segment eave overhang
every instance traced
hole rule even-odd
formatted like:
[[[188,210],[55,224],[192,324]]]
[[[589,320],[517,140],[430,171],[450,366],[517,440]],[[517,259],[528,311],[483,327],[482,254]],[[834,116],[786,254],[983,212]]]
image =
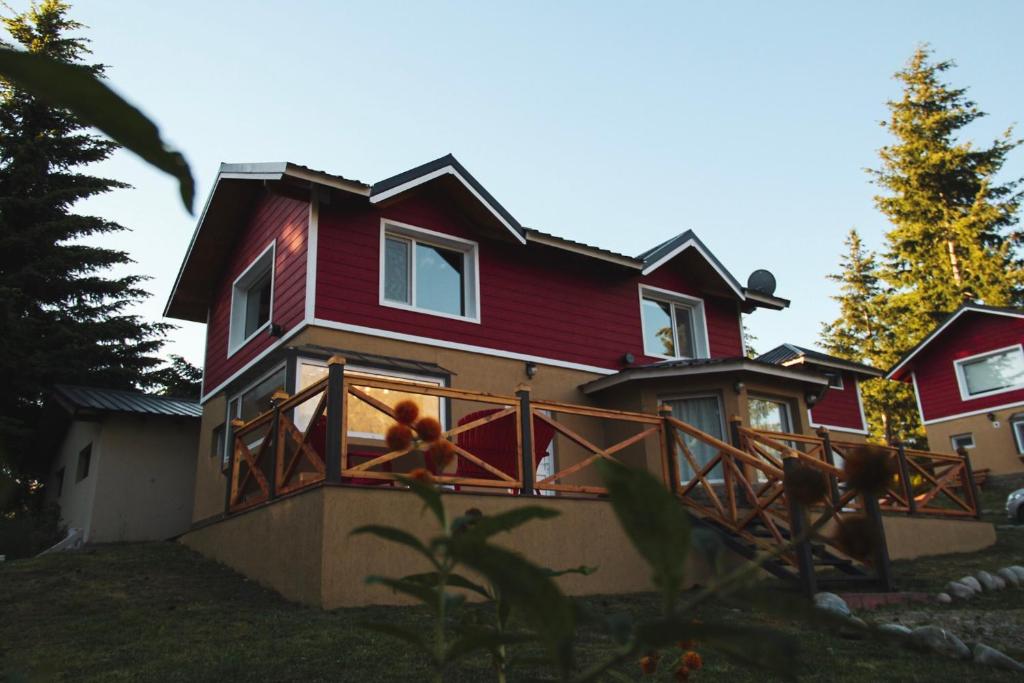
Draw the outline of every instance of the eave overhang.
[[[640,381],[675,378],[684,378],[722,374],[751,374],[798,382],[818,390],[828,387],[828,381],[825,377],[802,370],[737,358],[685,364],[676,361],[672,361],[634,368],[628,368],[617,373],[596,379],[579,386],[580,390],[587,394],[594,394],[622,384]]]

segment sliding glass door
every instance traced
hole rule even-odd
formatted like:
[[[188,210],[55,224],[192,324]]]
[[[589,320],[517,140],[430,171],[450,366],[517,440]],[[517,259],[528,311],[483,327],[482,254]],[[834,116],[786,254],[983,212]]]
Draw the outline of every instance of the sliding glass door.
[[[725,440],[725,430],[720,399],[717,395],[704,395],[671,399],[664,401],[671,407],[673,417],[694,427],[720,440]],[[717,453],[717,449],[686,434],[680,433],[688,449],[693,456],[699,468],[703,468]],[[696,473],[684,454],[677,448],[676,455],[681,482],[688,482]],[[722,469],[719,463],[707,475],[709,479],[722,480]]]

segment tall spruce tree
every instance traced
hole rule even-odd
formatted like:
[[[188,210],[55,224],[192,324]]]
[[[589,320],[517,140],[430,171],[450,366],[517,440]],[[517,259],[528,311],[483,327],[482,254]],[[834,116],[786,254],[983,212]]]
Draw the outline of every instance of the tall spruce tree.
[[[881,277],[888,283],[899,318],[890,322],[900,325],[908,349],[930,331],[937,318],[970,300],[1000,306],[1021,304],[1024,293],[1024,266],[1017,252],[1022,236],[1009,230],[1016,222],[1022,195],[1017,189],[1020,181],[999,182],[998,177],[1009,152],[1018,145],[1011,128],[989,145],[981,148],[959,137],[965,127],[985,115],[961,88],[955,88],[940,80],[955,64],[951,61],[932,61],[930,48],[922,45],[896,77],[904,86],[901,98],[889,102],[890,118],[884,125],[896,140],[880,150],[881,168],[869,172],[886,193],[875,198],[876,205],[891,223]]]
[[[851,228],[844,243],[846,250],[840,260],[840,272],[826,277],[839,284],[839,294],[831,298],[839,303],[839,317],[831,323],[823,323],[820,343],[832,355],[884,369],[889,367],[900,357],[901,335],[885,322],[895,313],[885,285],[880,278],[877,256],[865,248],[858,232]],[[861,394],[870,433],[875,440],[886,442],[902,439],[923,444],[924,433],[920,423],[912,390],[908,386],[881,379],[874,379],[861,383]]]
[[[0,80],[0,387],[0,444],[7,452],[7,468],[31,475],[32,466],[30,438],[44,393],[55,383],[78,383],[125,389],[146,383],[145,373],[161,363],[155,354],[162,345],[167,325],[147,322],[130,312],[134,304],[149,295],[140,286],[145,278],[137,276],[112,277],[108,269],[133,262],[125,252],[88,244],[82,238],[127,230],[115,222],[74,212],[76,203],[87,198],[127,187],[124,183],[82,172],[85,167],[108,158],[117,148],[115,144],[88,131],[71,112],[45,104],[8,81]],[[69,6],[59,0],[44,0],[24,13],[2,20],[16,47],[103,75],[104,66],[84,62],[89,52],[86,39],[71,34],[83,27],[68,17]]]

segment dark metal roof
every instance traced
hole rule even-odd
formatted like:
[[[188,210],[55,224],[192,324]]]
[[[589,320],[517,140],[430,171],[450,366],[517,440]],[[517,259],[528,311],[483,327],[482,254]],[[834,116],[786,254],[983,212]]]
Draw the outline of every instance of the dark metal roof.
[[[106,412],[130,413],[179,417],[199,418],[202,414],[202,407],[197,401],[152,395],[140,392],[67,385],[55,385],[54,396],[60,404],[73,413],[80,410]]]
[[[799,368],[781,366],[743,357],[727,357],[704,359],[670,359],[651,364],[626,368],[614,374],[601,377],[578,386],[583,392],[589,394],[598,392],[621,383],[639,380],[695,374],[705,374],[717,372],[734,372],[772,375],[817,386],[827,385],[827,380],[818,373]]]
[[[787,343],[779,346],[758,356],[757,360],[763,362],[779,365],[785,365],[790,361],[802,360],[809,364],[816,364],[834,367],[847,370],[854,373],[866,376],[879,377],[885,374],[880,370],[869,365],[852,361],[814,350]]]
[[[521,225],[469,172],[451,153],[444,156],[393,176],[373,184],[370,189],[370,195],[371,199],[376,196],[414,180],[450,166],[462,177],[483,200],[511,226],[521,239],[525,241],[525,231]]]
[[[887,373],[886,377],[892,379],[900,379],[897,373],[909,360],[925,347],[956,319],[967,311],[985,314],[1001,315],[1024,318],[1024,309],[990,306],[973,303],[968,303],[962,305],[955,311],[943,317],[926,337],[903,355],[900,359]]]

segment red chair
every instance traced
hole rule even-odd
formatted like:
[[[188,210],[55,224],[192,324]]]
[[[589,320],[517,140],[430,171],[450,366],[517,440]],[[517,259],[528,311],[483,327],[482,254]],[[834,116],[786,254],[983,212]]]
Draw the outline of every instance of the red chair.
[[[327,423],[326,416],[321,416],[315,423],[310,433],[308,444],[326,461],[325,453],[326,449],[326,431]],[[389,486],[393,484],[392,480],[361,477],[342,477],[342,483],[366,486]],[[381,452],[350,450],[348,452],[348,464],[351,466],[374,459],[382,454]],[[375,468],[379,471],[392,472],[392,462],[389,461]]]
[[[517,446],[516,422],[512,414],[500,419],[462,433],[457,436],[459,446],[512,478],[517,478],[519,454]],[[539,463],[546,454],[549,446],[555,435],[555,428],[534,416],[533,423],[533,435],[535,463]],[[499,480],[496,476],[465,457],[459,456],[457,460],[456,476],[495,480]],[[487,409],[468,414],[458,421],[459,426],[463,425],[499,412],[500,409]]]

